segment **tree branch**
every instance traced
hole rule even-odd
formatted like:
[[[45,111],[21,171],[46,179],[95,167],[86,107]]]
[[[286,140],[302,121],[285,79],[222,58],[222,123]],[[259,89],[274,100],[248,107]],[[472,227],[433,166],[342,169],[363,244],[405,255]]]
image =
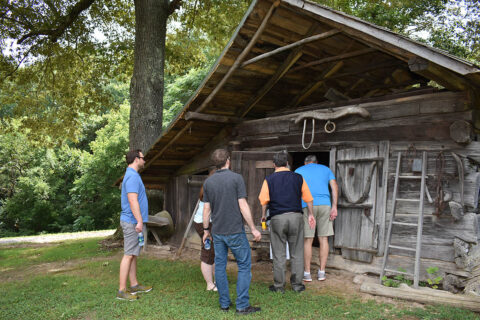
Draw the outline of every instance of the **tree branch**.
[[[168,11],[168,15],[170,15],[182,5],[182,0],[171,0],[170,4],[169,5]]]
[[[95,0],[80,0],[76,5],[72,7],[69,13],[65,16],[60,17],[57,21],[58,22],[57,26],[51,29],[46,29],[34,30],[23,36],[18,40],[18,44],[22,44],[26,40],[32,37],[43,35],[49,36],[51,42],[56,42],[60,36],[64,33],[67,28],[71,26],[81,13],[87,9],[92,5]]]

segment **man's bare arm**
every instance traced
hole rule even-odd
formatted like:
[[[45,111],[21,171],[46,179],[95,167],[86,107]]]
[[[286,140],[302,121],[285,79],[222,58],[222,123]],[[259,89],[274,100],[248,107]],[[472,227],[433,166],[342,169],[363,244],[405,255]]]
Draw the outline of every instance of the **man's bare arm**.
[[[255,241],[259,241],[261,238],[261,233],[256,229],[249,206],[245,198],[241,198],[237,200],[241,211],[241,213],[247,224],[250,228]]]
[[[331,179],[329,182],[332,192],[332,206],[330,214],[330,220],[334,220],[337,216],[338,190],[338,185],[336,181],[336,180]]]
[[[143,221],[142,217],[138,200],[138,194],[136,193],[127,193],[127,199],[128,199],[131,210],[137,222],[137,224],[135,228],[136,232],[140,233],[141,232],[143,231]]]
[[[203,216],[203,225],[204,231],[203,242],[205,242],[206,238],[209,237],[211,238],[210,234],[210,230],[204,230],[207,229],[209,227],[210,223],[210,218],[211,210],[210,203],[206,202],[204,203]]]

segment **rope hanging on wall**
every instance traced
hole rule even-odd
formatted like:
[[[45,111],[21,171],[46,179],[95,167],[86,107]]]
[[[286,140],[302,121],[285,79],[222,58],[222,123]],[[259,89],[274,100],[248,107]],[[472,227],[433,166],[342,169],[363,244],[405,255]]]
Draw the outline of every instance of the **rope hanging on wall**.
[[[306,150],[310,148],[312,144],[314,139],[315,129],[315,119],[312,119],[312,130],[311,139],[309,144],[306,148],[305,143],[305,135],[306,129],[307,119],[304,119],[303,131],[302,136],[302,147]]]
[[[339,192],[342,197],[349,203],[354,204],[360,204],[364,202],[369,196],[374,171],[377,166],[377,162],[373,161],[370,165],[367,178],[361,195],[358,199],[354,200],[352,195],[350,195],[346,186],[348,183],[346,178],[344,179],[341,174],[342,170],[338,170],[338,177],[340,181],[339,186]],[[338,162],[337,165],[341,165]]]

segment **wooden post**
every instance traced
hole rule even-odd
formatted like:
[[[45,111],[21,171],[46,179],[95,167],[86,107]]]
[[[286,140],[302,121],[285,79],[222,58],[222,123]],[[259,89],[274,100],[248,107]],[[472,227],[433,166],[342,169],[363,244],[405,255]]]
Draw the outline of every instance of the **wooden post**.
[[[175,258],[178,259],[180,256],[182,252],[186,242],[187,237],[193,223],[194,218],[200,202],[200,198],[197,202],[188,225],[185,231],[184,236],[182,240],[181,244]]]
[[[420,267],[421,250],[422,236],[423,224],[424,202],[425,188],[425,184],[427,165],[427,152],[425,151],[423,152],[422,175],[421,180],[420,199],[419,208],[417,233],[416,250],[414,274],[414,288],[418,288]]]

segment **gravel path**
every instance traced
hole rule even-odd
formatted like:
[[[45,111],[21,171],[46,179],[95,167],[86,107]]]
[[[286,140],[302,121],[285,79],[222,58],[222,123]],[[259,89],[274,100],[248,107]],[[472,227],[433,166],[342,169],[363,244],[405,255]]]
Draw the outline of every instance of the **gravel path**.
[[[106,237],[112,235],[115,231],[115,229],[111,230],[89,231],[82,232],[70,233],[49,234],[34,236],[13,237],[5,238],[0,238],[0,244],[5,244],[28,243],[45,243],[56,242],[65,240],[80,239],[99,237]]]

